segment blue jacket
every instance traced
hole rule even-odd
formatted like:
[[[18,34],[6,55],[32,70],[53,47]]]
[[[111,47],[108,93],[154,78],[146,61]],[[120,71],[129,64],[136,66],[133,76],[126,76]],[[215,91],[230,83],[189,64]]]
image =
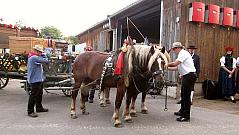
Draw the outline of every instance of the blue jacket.
[[[43,70],[42,63],[48,63],[48,60],[46,56],[45,55],[39,56],[33,55],[35,56],[31,56],[28,60],[27,67],[27,80],[29,84],[35,83],[38,82],[43,82],[45,78],[43,74]]]

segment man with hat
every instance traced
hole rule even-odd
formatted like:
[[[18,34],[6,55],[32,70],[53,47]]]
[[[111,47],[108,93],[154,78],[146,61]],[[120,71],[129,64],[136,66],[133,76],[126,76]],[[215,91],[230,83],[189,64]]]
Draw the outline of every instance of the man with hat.
[[[190,45],[187,47],[189,53],[191,54],[195,68],[196,68],[196,76],[198,79],[200,72],[200,59],[199,54],[198,56],[195,52],[195,48],[196,50],[197,48],[190,40],[188,44]],[[194,92],[194,87],[193,85],[193,89],[192,89],[190,98],[191,100],[191,105],[192,103]],[[177,101],[177,104],[181,104],[181,99],[178,103]]]
[[[200,72],[200,59],[199,55],[198,55],[194,52],[196,51],[194,50],[198,48],[191,42],[189,42],[189,45],[187,49],[189,50],[187,51],[191,54],[194,64],[194,65],[196,69],[196,76],[198,79]],[[192,103],[194,92],[194,85],[193,88],[191,92],[191,98],[190,96],[191,102]]]
[[[182,79],[181,92],[181,109],[177,112],[174,113],[174,115],[179,116],[181,116],[175,120],[181,122],[186,122],[190,121],[190,114],[191,104],[190,97],[191,91],[193,88],[194,84],[196,80],[196,70],[194,66],[193,60],[189,52],[183,49],[183,47],[181,43],[179,42],[174,42],[173,45],[172,50],[178,55],[177,59],[173,62],[167,63],[169,64],[165,66],[170,70],[178,70],[179,73]]]
[[[44,79],[42,63],[48,63],[48,59],[47,58],[43,53],[43,46],[41,45],[35,45],[33,48],[33,52],[30,53],[28,58],[27,69],[27,80],[31,88],[31,89],[28,102],[27,112],[29,117],[38,117],[38,116],[34,111],[34,107],[36,107],[36,112],[46,112],[49,110],[42,106],[43,85],[43,83]]]

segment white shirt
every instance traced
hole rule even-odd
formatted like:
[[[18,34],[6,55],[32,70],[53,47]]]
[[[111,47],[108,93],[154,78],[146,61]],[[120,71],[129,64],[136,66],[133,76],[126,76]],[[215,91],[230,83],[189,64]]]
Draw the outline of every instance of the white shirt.
[[[225,56],[222,56],[220,59],[220,64],[221,66],[225,66]],[[236,68],[236,64],[239,59],[235,60],[237,59],[233,58],[233,63],[232,68]]]
[[[192,57],[189,52],[183,49],[179,52],[177,59],[175,59],[181,62],[178,66],[178,70],[180,75],[182,75],[182,76],[187,74],[191,72],[196,72],[196,69],[195,69]]]
[[[238,65],[239,67],[239,56],[237,59],[236,65]]]

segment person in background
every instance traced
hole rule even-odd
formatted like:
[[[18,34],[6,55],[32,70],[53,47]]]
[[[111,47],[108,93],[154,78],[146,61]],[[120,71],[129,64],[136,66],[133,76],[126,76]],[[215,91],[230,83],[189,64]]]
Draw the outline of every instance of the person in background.
[[[88,101],[89,103],[93,103],[94,96],[96,87],[92,87],[89,92],[89,96],[87,97],[86,97],[85,101]],[[88,46],[84,48],[84,51],[93,51],[93,48],[90,46]]]
[[[95,86],[93,87],[92,87],[89,93],[89,97],[88,101],[89,103],[93,103],[95,101],[93,101],[95,93],[95,90],[99,89]],[[107,49],[103,51],[106,53],[108,53],[111,52]],[[100,94],[99,92],[98,97]]]
[[[88,102],[91,103],[95,102],[92,100],[94,100],[94,96],[96,88],[95,86],[90,89]]]
[[[234,98],[235,92],[235,73],[234,75],[236,68],[236,60],[237,59],[233,58],[233,52],[234,48],[230,47],[227,47],[225,48],[226,54],[220,58],[220,67],[221,65],[219,72],[219,78],[218,85],[219,83],[218,90],[218,95],[220,98],[224,98],[226,101],[229,97],[233,103],[237,103],[236,102]]]
[[[190,121],[190,117],[191,103],[190,99],[191,91],[193,88],[194,84],[196,80],[196,70],[194,66],[193,60],[189,52],[183,49],[183,47],[181,43],[179,42],[174,42],[173,45],[172,50],[178,55],[177,59],[173,62],[167,63],[169,64],[165,66],[170,70],[178,70],[179,74],[180,75],[182,79],[181,92],[181,109],[177,112],[174,113],[174,115],[179,116],[181,116],[175,120],[181,122],[186,122]]]
[[[237,71],[236,84],[236,89],[238,94],[239,92],[239,58],[238,56],[236,64],[237,66]]]
[[[40,113],[41,112],[48,112],[48,109],[44,108],[42,105],[43,86],[44,77],[43,73],[43,69],[42,64],[44,63],[48,63],[48,59],[47,58],[43,53],[43,46],[41,45],[35,45],[33,48],[34,51],[30,53],[28,57],[27,68],[27,81],[29,84],[31,89],[28,102],[27,112],[29,117],[38,117],[34,110],[34,107],[36,107],[36,112]]]
[[[187,49],[189,50],[187,51],[191,54],[194,64],[194,65],[196,69],[196,76],[198,79],[200,72],[200,59],[199,54],[198,56],[195,52],[195,48],[196,49],[198,48],[192,44],[193,45],[189,45]],[[195,87],[194,89],[195,86],[193,86],[193,88],[191,92],[191,98],[190,96],[191,101],[191,105],[192,104],[194,92]]]

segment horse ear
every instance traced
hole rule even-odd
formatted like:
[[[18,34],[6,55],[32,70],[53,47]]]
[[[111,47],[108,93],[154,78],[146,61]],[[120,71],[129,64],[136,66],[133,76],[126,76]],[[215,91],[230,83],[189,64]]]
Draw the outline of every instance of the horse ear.
[[[154,46],[151,46],[150,51],[151,54],[154,54],[155,53],[155,49]]]
[[[166,49],[164,48],[166,47],[162,47],[161,51],[164,55]]]

